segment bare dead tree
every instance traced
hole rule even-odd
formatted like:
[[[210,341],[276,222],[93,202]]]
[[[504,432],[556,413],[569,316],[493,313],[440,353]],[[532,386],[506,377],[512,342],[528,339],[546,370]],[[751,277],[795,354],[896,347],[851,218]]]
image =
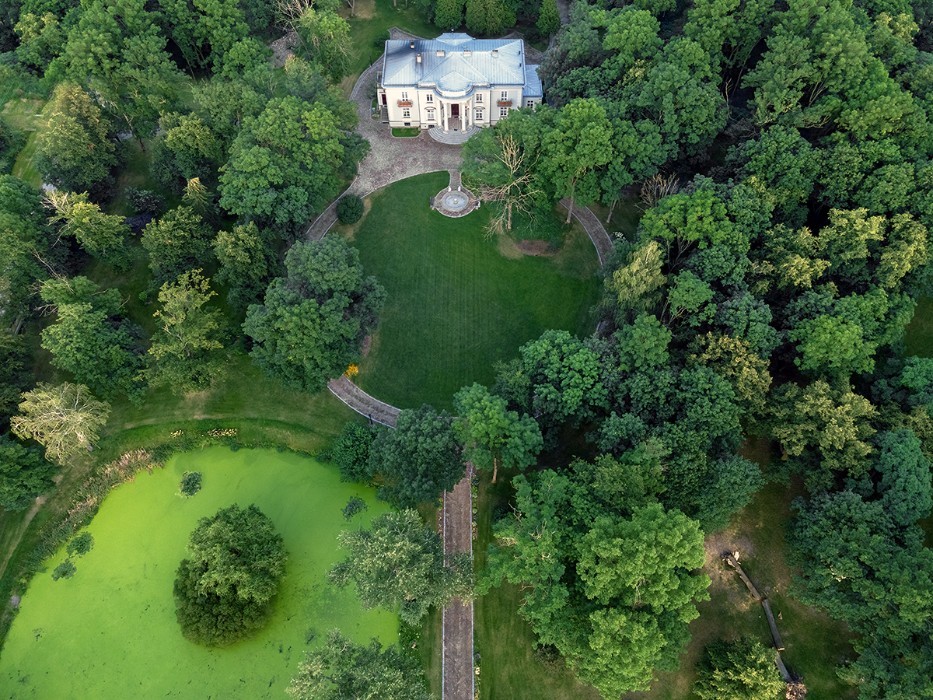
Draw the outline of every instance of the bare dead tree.
[[[274,0],[274,6],[277,19],[277,24],[282,28],[288,30],[295,31],[299,19],[308,9],[312,9],[315,4],[315,0]]]
[[[526,154],[520,145],[511,134],[497,135],[500,148],[497,158],[502,162],[508,172],[508,177],[505,183],[497,186],[485,186],[480,189],[481,200],[500,202],[502,206],[491,218],[487,227],[488,235],[498,235],[512,230],[513,213],[517,210],[527,214],[531,213],[533,200],[540,194],[539,190],[533,187],[531,169],[525,167]]]
[[[656,205],[658,201],[664,197],[677,193],[680,189],[679,182],[675,174],[665,176],[661,173],[657,173],[644,182],[641,189],[640,196],[644,210],[648,210]]]

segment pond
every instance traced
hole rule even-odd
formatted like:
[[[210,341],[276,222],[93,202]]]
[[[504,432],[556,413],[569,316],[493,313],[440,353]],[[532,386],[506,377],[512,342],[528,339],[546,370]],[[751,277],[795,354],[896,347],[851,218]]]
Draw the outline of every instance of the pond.
[[[341,482],[336,469],[295,453],[260,450],[231,451],[220,447],[175,455],[163,469],[137,475],[134,481],[115,488],[88,528],[95,545],[86,555],[71,558],[77,568],[73,578],[52,579],[51,570],[65,559],[64,549],[48,561],[47,570],[36,575],[25,594],[0,658],[0,695],[19,698],[201,698],[280,698],[307,649],[324,641],[329,630],[337,628],[359,643],[374,637],[387,644],[398,640],[398,617],[385,611],[362,611],[352,588],[340,591],[326,582],[326,571],[340,558],[335,538],[342,529],[364,526],[389,508],[375,499],[373,489]],[[186,641],[176,623],[172,587],[176,569],[197,520],[233,503],[257,505],[273,522],[283,538],[290,557],[270,623],[254,636],[224,649],[207,649]],[[178,484],[185,471],[201,471],[203,489],[191,498],[181,497]],[[341,511],[351,496],[361,497],[369,508],[348,522]]]

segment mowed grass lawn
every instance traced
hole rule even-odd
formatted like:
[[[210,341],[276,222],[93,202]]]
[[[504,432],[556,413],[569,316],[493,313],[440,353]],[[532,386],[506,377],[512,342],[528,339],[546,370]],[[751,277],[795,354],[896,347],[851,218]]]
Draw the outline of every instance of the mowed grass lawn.
[[[545,329],[563,329],[585,336],[593,330],[591,310],[599,291],[596,254],[589,240],[580,229],[569,228],[563,248],[552,257],[534,257],[500,253],[498,242],[483,235],[489,212],[484,208],[460,219],[449,219],[429,209],[429,199],[450,181],[446,172],[423,175],[391,185],[372,196],[370,210],[353,235],[366,273],[375,275],[387,290],[388,298],[368,356],[364,358],[357,381],[368,392],[400,407],[416,407],[425,402],[450,408],[453,393],[472,382],[491,383],[494,378],[494,362],[511,359],[522,344],[539,336]]]
[[[352,588],[340,590],[326,582],[326,572],[341,557],[336,535],[344,529],[363,527],[389,507],[375,499],[373,489],[342,482],[336,469],[295,453],[266,450],[231,450],[218,447],[173,456],[164,468],[141,474],[112,491],[87,529],[95,540],[90,553],[73,559],[78,571],[69,579],[52,580],[51,570],[65,558],[60,551],[31,582],[0,657],[0,683],[4,697],[29,698],[218,698],[280,698],[307,650],[323,643],[329,630],[337,628],[360,643],[377,636],[385,645],[398,639],[397,616],[385,611],[363,611]],[[190,534],[200,518],[232,504],[255,504],[272,519],[288,550],[287,569],[269,623],[254,636],[223,649],[210,649],[188,642],[181,634],[175,616],[172,584]],[[182,473],[195,470],[203,473],[203,489],[190,499],[178,494]],[[348,523],[340,510],[351,496],[363,497],[369,508]]]

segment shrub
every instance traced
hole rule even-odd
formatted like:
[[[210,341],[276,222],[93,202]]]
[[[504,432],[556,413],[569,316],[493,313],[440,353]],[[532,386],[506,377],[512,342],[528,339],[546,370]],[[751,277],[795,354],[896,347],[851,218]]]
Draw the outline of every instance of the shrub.
[[[127,199],[136,213],[146,213],[155,215],[159,215],[165,211],[165,204],[163,198],[158,194],[151,190],[131,187],[126,190]]]
[[[357,514],[367,509],[367,505],[364,500],[356,496],[352,496],[347,502],[342,511],[345,519],[350,520]]]
[[[370,465],[370,450],[375,437],[373,429],[355,422],[348,422],[344,426],[330,452],[330,458],[337,464],[343,480],[355,482],[368,482],[372,477]]]
[[[191,641],[209,646],[228,645],[256,631],[265,624],[284,572],[287,556],[282,538],[275,530],[271,520],[254,505],[244,508],[233,505],[208,518],[202,518],[191,536],[188,548],[189,556],[180,563],[174,585],[177,618],[185,637]]]
[[[53,570],[52,575],[53,580],[58,580],[62,578],[70,578],[76,573],[76,567],[70,559],[66,559]]]
[[[69,556],[76,555],[80,556],[85,554],[93,548],[94,542],[93,537],[90,533],[85,531],[71,540],[67,546],[67,551]]]
[[[353,224],[361,219],[364,211],[364,205],[362,200],[359,196],[350,194],[343,197],[338,202],[336,211],[339,221],[344,224]]]
[[[185,472],[180,482],[180,488],[181,492],[184,496],[191,497],[201,490],[202,486],[202,474],[199,472]]]

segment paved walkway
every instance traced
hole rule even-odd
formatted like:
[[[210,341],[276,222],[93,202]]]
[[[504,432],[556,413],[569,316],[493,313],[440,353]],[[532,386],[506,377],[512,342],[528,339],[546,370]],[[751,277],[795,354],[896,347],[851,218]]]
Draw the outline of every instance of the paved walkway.
[[[397,138],[392,136],[389,127],[379,119],[372,119],[372,101],[369,97],[382,61],[377,61],[360,76],[351,92],[350,99],[356,102],[359,121],[357,130],[371,145],[369,153],[359,165],[357,176],[346,192],[364,197],[379,189],[395,182],[428,172],[459,169],[461,157],[460,146],[443,144],[431,139],[424,131],[415,138]],[[311,225],[306,232],[307,237],[313,240],[320,240],[337,220],[335,200]],[[402,33],[392,33],[393,39],[410,36]]]
[[[442,611],[442,700],[473,700],[475,693],[473,615],[473,602],[454,599]],[[443,533],[445,554],[466,553],[472,558],[472,504],[471,481],[473,466],[468,464],[465,476],[452,490],[443,496]]]
[[[613,249],[613,241],[598,218],[589,208],[573,205],[573,218],[583,227],[594,246],[596,250],[600,266],[604,266]],[[566,198],[559,201],[565,210],[570,207],[570,200]]]
[[[342,376],[329,382],[328,389],[339,399],[353,410],[375,422],[388,427],[395,428],[400,409],[379,400],[365,392],[344,375]]]

